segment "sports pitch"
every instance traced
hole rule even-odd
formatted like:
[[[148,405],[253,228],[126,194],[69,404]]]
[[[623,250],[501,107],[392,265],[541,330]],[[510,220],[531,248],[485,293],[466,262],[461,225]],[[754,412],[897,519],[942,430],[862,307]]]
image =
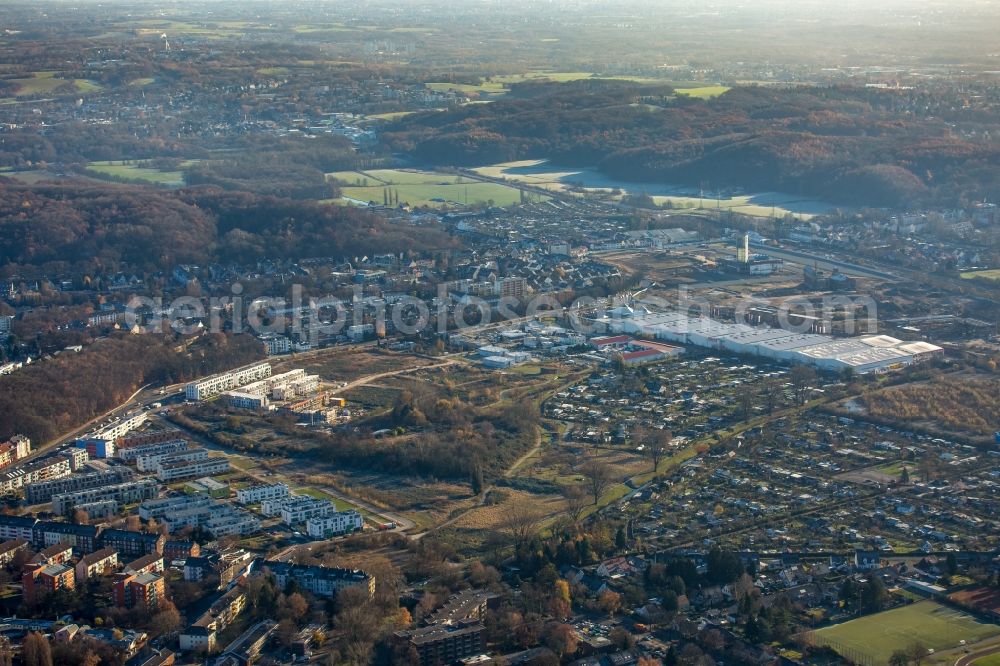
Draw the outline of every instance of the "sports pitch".
[[[383,203],[386,193],[398,194],[399,202],[417,206],[425,206],[433,208],[446,208],[489,203],[501,207],[521,203],[521,193],[517,188],[453,175],[412,170],[378,169],[360,172],[337,172],[326,175],[340,183],[343,199],[356,202],[368,202]]]
[[[821,629],[816,632],[816,643],[829,645],[846,657],[862,662],[858,657],[865,657],[871,664],[887,664],[893,651],[907,648],[916,642],[936,651],[958,647],[963,640],[969,645],[988,638],[1000,635],[1000,626],[980,621],[968,614],[945,606],[933,601],[926,600],[909,605]]]

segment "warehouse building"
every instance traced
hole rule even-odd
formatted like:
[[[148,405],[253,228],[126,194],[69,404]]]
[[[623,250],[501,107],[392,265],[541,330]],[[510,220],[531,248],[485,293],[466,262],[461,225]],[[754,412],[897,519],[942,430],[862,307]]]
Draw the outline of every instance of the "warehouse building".
[[[595,324],[602,325],[612,333],[638,335],[664,341],[726,351],[736,354],[763,357],[784,362],[807,364],[824,370],[841,371],[848,369],[859,374],[887,372],[944,353],[940,347],[926,342],[907,342],[884,335],[867,335],[850,338],[839,338],[813,333],[801,333],[766,327],[754,327],[743,324],[727,324],[705,317],[693,317],[677,312],[651,312],[621,306],[594,320]]]

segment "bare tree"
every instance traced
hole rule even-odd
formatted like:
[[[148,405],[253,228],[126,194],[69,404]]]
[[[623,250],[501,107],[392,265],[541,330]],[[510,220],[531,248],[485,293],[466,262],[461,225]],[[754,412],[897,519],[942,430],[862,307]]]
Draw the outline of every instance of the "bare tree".
[[[665,429],[651,429],[647,433],[644,443],[647,448],[647,452],[651,459],[653,466],[653,473],[657,472],[660,462],[664,458],[673,438],[671,432]]]
[[[816,379],[816,372],[812,367],[805,365],[795,365],[790,372],[790,379],[795,391],[797,404],[801,405],[804,404],[805,389]]]
[[[567,502],[567,512],[574,522],[578,524],[589,504],[588,491],[582,484],[564,486],[563,494]]]
[[[612,483],[612,474],[610,468],[603,462],[595,458],[591,458],[584,463],[581,468],[581,472],[585,478],[588,489],[593,498],[593,504],[596,505],[600,498]]]
[[[744,423],[748,423],[751,417],[756,397],[751,385],[745,383],[741,387],[738,395],[741,413]]]
[[[537,534],[540,524],[540,515],[530,507],[522,505],[516,505],[507,511],[499,529],[512,540],[515,548],[519,548]]]

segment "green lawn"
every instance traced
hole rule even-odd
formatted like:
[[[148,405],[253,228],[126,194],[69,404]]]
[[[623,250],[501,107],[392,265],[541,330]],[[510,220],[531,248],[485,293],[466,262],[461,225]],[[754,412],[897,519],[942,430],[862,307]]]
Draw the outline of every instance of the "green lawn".
[[[373,201],[379,204],[383,203],[385,190],[389,189],[394,194],[398,192],[400,203],[408,203],[412,206],[425,206],[439,208],[492,202],[497,206],[507,206],[521,203],[521,192],[514,187],[445,174],[409,170],[377,169],[363,172],[338,172],[327,175],[341,183],[343,197],[363,202]]]
[[[134,180],[140,180],[164,186],[178,186],[183,185],[183,174],[179,171],[162,171],[151,168],[142,167],[132,163],[123,164],[120,160],[111,162],[92,162],[88,164],[87,169],[100,174]]]
[[[973,662],[973,666],[1000,666],[1000,652],[995,654],[991,655],[978,659]]]
[[[706,99],[719,96],[731,89],[725,86],[701,86],[703,87],[685,88],[675,88],[677,94],[695,98]]]
[[[851,659],[860,655],[877,664],[886,664],[894,650],[904,649],[916,642],[936,651],[957,647],[962,639],[971,644],[1000,634],[1000,626],[979,621],[969,614],[949,608],[933,601],[926,600],[921,602],[821,629],[816,632],[817,644],[827,644]]]
[[[33,72],[33,77],[28,78],[10,79],[9,81],[17,86],[15,95],[20,97],[27,96],[52,94],[58,87],[70,85],[75,93],[84,94],[100,90],[101,86],[95,82],[85,79],[71,79],[55,78],[58,72],[50,71]]]
[[[991,270],[972,271],[960,273],[960,277],[963,279],[983,278],[993,280],[1000,281],[1000,269],[989,269]]]

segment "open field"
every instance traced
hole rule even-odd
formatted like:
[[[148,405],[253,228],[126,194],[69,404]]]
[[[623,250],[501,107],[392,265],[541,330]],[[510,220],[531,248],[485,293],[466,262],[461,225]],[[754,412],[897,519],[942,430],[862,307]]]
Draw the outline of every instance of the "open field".
[[[134,163],[123,163],[119,161],[90,162],[87,166],[87,170],[108,176],[117,177],[125,179],[145,181],[154,184],[166,186],[180,186],[184,184],[183,175],[181,171],[161,171],[154,168],[144,167]]]
[[[601,191],[611,198],[621,198],[619,194],[612,194],[616,189],[623,194],[634,193],[648,193],[657,205],[669,204],[678,209],[725,209],[751,216],[763,217],[792,215],[800,219],[807,219],[827,211],[832,207],[824,202],[813,200],[806,200],[794,195],[771,192],[714,197],[708,196],[698,196],[699,192],[689,187],[659,183],[634,183],[613,179],[594,169],[564,168],[550,163],[546,160],[524,160],[473,168],[474,172],[487,177],[505,179],[557,192],[570,193],[580,187],[588,191]]]
[[[973,662],[974,666],[1000,666],[1000,653],[997,653],[978,659]]]
[[[866,415],[890,422],[906,423],[911,429],[959,435],[972,438],[990,439],[1000,418],[1000,381],[988,375],[962,374],[943,377],[938,379],[895,386],[868,393],[860,402]]]
[[[963,279],[972,279],[979,278],[1000,281],[1000,269],[989,269],[991,270],[972,271],[964,272],[959,275]]]
[[[680,95],[702,99],[706,99],[719,96],[731,89],[726,86],[700,86],[702,87],[684,88],[676,88],[676,93]]]
[[[55,94],[60,87],[67,87],[66,94],[86,94],[100,90],[101,86],[95,82],[85,79],[71,79],[55,78],[58,72],[50,71],[35,72],[31,78],[19,78],[7,80],[17,86],[15,93],[18,97]]]
[[[466,177],[458,177],[439,173],[408,170],[381,169],[362,172],[338,172],[327,175],[342,183],[342,198],[364,203],[373,201],[377,204],[383,203],[386,190],[393,194],[398,193],[399,202],[411,205],[439,208],[461,205],[491,204],[497,206],[510,206],[521,202],[521,192],[515,187],[480,181]]]
[[[724,93],[730,89],[724,86],[683,83],[648,77],[600,75],[589,72],[532,71],[521,74],[493,76],[485,78],[478,84],[467,84],[443,82],[429,82],[425,84],[429,89],[436,91],[454,91],[469,95],[496,97],[506,94],[511,85],[528,81],[546,81],[563,83],[587,79],[594,80],[621,80],[644,84],[661,84],[674,86],[677,94],[704,99],[714,97]]]
[[[845,656],[862,655],[876,664],[886,664],[893,651],[906,648],[916,642],[936,651],[956,647],[962,639],[971,644],[1000,634],[1000,626],[978,621],[973,616],[944,606],[932,601],[923,601],[818,630],[816,634],[817,643],[830,645],[836,649],[846,652]]]

